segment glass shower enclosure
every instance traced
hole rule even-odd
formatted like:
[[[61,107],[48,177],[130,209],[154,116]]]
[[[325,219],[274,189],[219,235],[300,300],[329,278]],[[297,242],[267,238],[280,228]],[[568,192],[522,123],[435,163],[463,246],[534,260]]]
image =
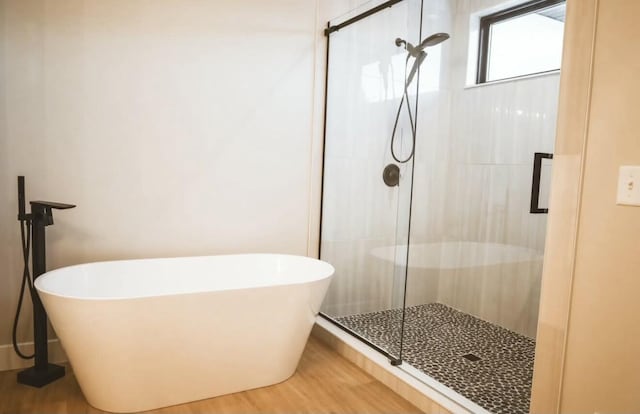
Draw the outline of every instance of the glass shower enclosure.
[[[387,356],[391,363],[425,381],[436,380],[452,392],[452,397],[473,411],[501,413],[526,413],[529,404],[546,224],[546,218],[559,88],[559,71],[475,85],[474,26],[469,23],[483,8],[495,9],[499,1],[473,0],[397,0],[372,2],[328,23],[327,82],[320,257],[337,269],[321,311],[324,317]],[[525,21],[561,34],[564,16],[561,0],[549,0],[550,8],[532,11]],[[414,49],[432,34],[449,33],[450,39],[423,49],[427,58]],[[419,59],[421,64],[415,78],[407,86],[408,73]]]

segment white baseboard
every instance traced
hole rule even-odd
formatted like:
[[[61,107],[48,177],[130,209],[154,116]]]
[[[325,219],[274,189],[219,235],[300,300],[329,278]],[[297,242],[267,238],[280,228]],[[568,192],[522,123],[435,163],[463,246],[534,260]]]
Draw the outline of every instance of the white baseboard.
[[[14,370],[18,369],[27,368],[34,365],[33,359],[27,360],[20,358],[15,352],[12,344],[8,344],[4,345],[0,345],[0,371]],[[66,355],[58,339],[53,339],[48,341],[48,351],[49,361],[53,363],[62,363],[68,360]],[[18,343],[21,352],[28,355],[33,353],[34,346],[34,342]]]

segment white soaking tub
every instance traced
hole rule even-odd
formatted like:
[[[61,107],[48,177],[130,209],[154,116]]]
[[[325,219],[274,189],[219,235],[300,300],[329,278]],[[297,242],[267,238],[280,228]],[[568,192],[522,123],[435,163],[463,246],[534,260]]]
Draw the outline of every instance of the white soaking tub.
[[[134,412],[174,405],[269,385],[286,380],[294,373],[334,271],[328,263],[300,256],[260,254],[117,261],[84,264],[51,271],[37,278],[35,285],[85,396],[92,407],[111,412]]]

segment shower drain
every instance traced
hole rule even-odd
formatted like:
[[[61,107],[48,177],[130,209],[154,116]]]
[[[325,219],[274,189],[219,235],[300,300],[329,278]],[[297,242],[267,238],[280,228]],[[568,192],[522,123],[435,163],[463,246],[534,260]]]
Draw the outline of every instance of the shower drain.
[[[467,354],[463,355],[462,356],[462,357],[472,362],[475,362],[480,360],[481,358],[474,354],[470,353]]]

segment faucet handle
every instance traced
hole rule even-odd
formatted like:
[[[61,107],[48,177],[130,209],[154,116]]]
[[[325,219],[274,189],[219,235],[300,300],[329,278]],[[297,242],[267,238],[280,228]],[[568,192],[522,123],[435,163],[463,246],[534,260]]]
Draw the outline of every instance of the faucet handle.
[[[42,212],[45,224],[45,226],[54,225],[52,209],[69,209],[77,206],[69,204],[55,202],[45,201],[31,201],[32,212],[34,212],[34,209]]]
[[[76,207],[76,205],[62,203],[46,201],[31,201],[30,203],[32,207],[35,206],[40,206],[50,209],[48,210],[55,209],[68,209]]]

